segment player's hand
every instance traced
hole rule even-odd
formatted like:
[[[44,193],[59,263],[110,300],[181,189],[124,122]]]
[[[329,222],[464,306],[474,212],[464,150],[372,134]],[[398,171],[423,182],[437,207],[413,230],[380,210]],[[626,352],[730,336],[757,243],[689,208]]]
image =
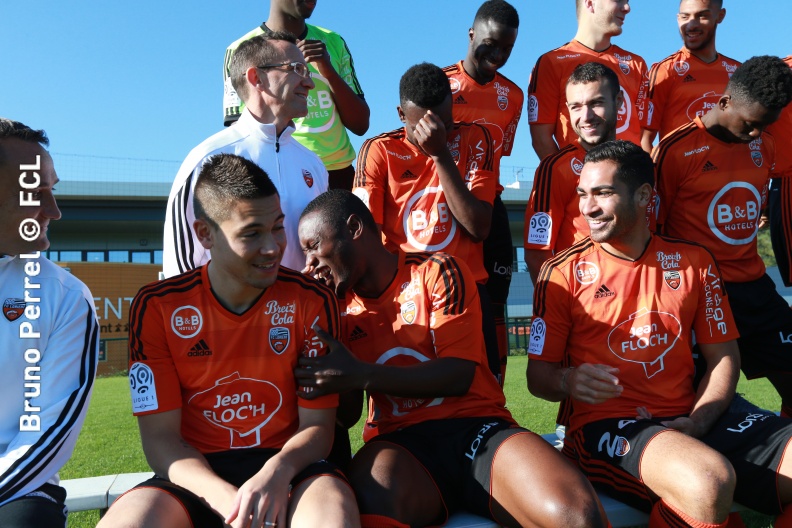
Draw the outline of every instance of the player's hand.
[[[427,156],[436,157],[449,153],[447,142],[447,132],[444,124],[440,118],[429,109],[426,113],[419,121],[414,130],[414,137],[418,146]]]
[[[598,404],[621,395],[623,388],[619,383],[619,379],[615,376],[620,372],[618,368],[600,364],[591,364],[587,363],[573,369],[568,376],[566,382],[572,398],[591,404]]]
[[[701,430],[701,429],[696,422],[688,417],[680,417],[673,420],[661,422],[661,424],[671,429],[674,429],[694,438],[700,438],[706,432]]]
[[[762,213],[759,218],[757,229],[763,229],[769,225],[769,218],[767,214],[766,213]]]
[[[648,420],[652,419],[652,415],[651,412],[649,412],[647,408],[643,406],[641,406],[636,408],[637,416],[636,415],[636,420],[640,420],[644,419]]]
[[[321,75],[326,78],[331,70],[334,70],[329,52],[327,50],[325,43],[319,40],[303,40],[296,43],[302,53],[306,62],[314,65]]]
[[[306,399],[312,399],[329,394],[345,392],[356,389],[364,388],[365,364],[356,359],[345,346],[322,329],[315,325],[313,329],[318,337],[328,349],[328,354],[317,357],[299,357],[298,366],[294,371],[295,377],[299,386],[312,389],[309,391],[301,391],[300,396]]]
[[[230,525],[234,528],[256,528],[260,527],[271,528],[278,526],[285,527],[287,523],[289,488],[290,483],[287,479],[284,471],[275,471],[275,464],[265,463],[263,468],[240,487],[230,513],[225,519],[225,523]]]

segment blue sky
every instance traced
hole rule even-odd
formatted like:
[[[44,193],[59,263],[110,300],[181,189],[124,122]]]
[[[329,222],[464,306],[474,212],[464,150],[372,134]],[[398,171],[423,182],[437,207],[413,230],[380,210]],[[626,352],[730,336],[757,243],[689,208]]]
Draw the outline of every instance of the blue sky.
[[[266,19],[270,2],[259,0],[216,1],[198,0],[187,2],[141,0],[136,2],[45,0],[2,2],[3,45],[0,51],[0,115],[48,131],[53,153],[181,161],[195,145],[222,127],[222,63],[225,46]],[[402,0],[398,2],[346,0],[320,0],[310,22],[339,32],[350,46],[359,78],[372,111],[371,126],[364,138],[352,137],[356,149],[366,138],[401,126],[396,115],[398,79],[414,62],[429,61],[444,67],[463,58],[467,48],[467,32],[480,0]],[[718,50],[740,61],[757,54],[789,55],[792,51],[788,26],[792,5],[788,0],[725,0],[727,16],[718,33]],[[570,40],[575,34],[574,0],[513,0],[522,20],[516,48],[502,72],[525,90],[537,56]],[[677,0],[633,0],[622,34],[613,43],[644,57],[649,66],[682,46],[676,25]],[[532,149],[524,110],[511,158],[504,160],[504,165],[535,167],[538,163]],[[79,179],[79,174],[60,172],[61,179]]]

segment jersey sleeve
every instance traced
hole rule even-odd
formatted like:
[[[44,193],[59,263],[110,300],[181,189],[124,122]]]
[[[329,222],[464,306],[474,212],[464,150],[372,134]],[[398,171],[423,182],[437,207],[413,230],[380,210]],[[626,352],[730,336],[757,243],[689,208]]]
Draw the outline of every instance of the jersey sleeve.
[[[338,74],[354,92],[360,96],[364,95],[356,74],[352,57],[348,47],[345,41],[340,35],[337,35],[337,41],[334,47],[334,52],[331,61]]]
[[[495,167],[495,153],[491,134],[487,128],[477,124],[472,124],[470,131],[470,136],[468,146],[469,152],[463,176],[470,192],[478,199],[492,205],[494,200],[498,183],[498,173]]]
[[[387,189],[388,175],[388,166],[383,147],[374,139],[365,140],[360,150],[353,188],[353,193],[363,201],[371,212],[377,225],[384,225],[384,209],[385,193]]]
[[[304,342],[302,355],[309,357],[315,357],[327,354],[328,350],[324,343],[318,338],[312,327],[316,325],[325,330],[336,340],[341,340],[341,330],[340,313],[337,298],[328,288],[317,288],[318,293],[316,302],[312,303],[306,313],[304,332]],[[298,397],[298,407],[317,409],[334,408],[338,406],[339,398],[338,394],[331,394],[311,400]],[[313,389],[309,388],[303,388],[298,391],[298,396]]]
[[[156,284],[142,288],[133,301],[130,309],[129,340],[129,380],[132,402],[132,409],[135,416],[159,413],[182,408],[181,388],[178,374],[169,349],[165,325],[170,324],[166,319],[156,297]]]
[[[565,360],[567,341],[572,328],[571,296],[566,278],[555,266],[552,260],[548,260],[543,264],[535,287],[533,305],[534,310],[531,327],[528,347],[529,361],[538,360],[556,363],[560,363]]]
[[[638,114],[643,117],[640,121],[641,127],[650,130],[659,131],[663,116],[663,112],[666,106],[670,81],[667,70],[663,67],[662,63],[657,63],[652,66],[648,76],[647,86],[643,91],[645,95],[644,101],[645,105],[645,111]]]
[[[236,50],[238,42],[236,42],[226,49],[223,66],[223,103],[224,125],[227,126],[236,121],[239,117],[243,107],[243,103],[232,85],[230,73],[230,68],[231,58]]]
[[[664,232],[664,227],[668,215],[673,207],[674,202],[678,188],[681,168],[677,166],[674,149],[669,148],[672,142],[663,140],[654,149],[653,156],[655,167],[655,185],[657,206],[656,215],[656,226],[659,232]],[[666,140],[674,138],[674,135],[668,135]]]
[[[39,349],[40,361],[36,363],[39,382],[37,394],[26,401],[26,414],[20,414],[19,433],[0,452],[0,505],[32,492],[52,479],[71,456],[87,412],[98,361],[99,331],[93,303],[87,290],[72,289],[60,299],[49,335],[38,340],[43,346]]]
[[[561,94],[560,96],[558,74],[550,58],[550,53],[540,56],[532,71],[528,90],[529,96],[528,106],[529,112],[528,118],[530,124],[547,124],[556,123],[560,114]]]
[[[554,170],[556,166],[557,156],[551,155],[542,160],[535,174],[532,190],[526,208],[524,226],[524,247],[528,250],[554,250],[559,231],[564,219],[566,207],[569,197],[563,195],[564,185],[557,179],[553,185]]]
[[[193,168],[182,166],[176,178],[168,200],[164,229],[163,244],[163,274],[166,279],[193,269],[209,261],[209,251],[204,248],[197,239],[193,227],[195,217],[193,205],[195,184],[199,175],[200,164]],[[190,170],[189,176],[182,178],[181,173],[186,170]],[[178,181],[184,182],[179,186],[175,186]]]
[[[478,364],[485,360],[483,337],[481,332],[482,316],[475,280],[466,264],[446,254],[436,254],[429,259],[433,267],[425,274],[426,290],[429,295],[428,303],[431,311],[430,330],[437,358],[452,357],[473,361]]]
[[[515,85],[513,89],[518,96],[514,102],[517,106],[517,110],[513,115],[511,120],[504,131],[504,136],[501,156],[510,156],[513,149],[516,132],[521,117],[524,100],[523,92]]]
[[[702,247],[700,253],[702,257],[698,272],[699,278],[699,298],[693,326],[697,342],[708,344],[725,342],[739,337],[725,289],[724,288],[720,272],[712,255]]]

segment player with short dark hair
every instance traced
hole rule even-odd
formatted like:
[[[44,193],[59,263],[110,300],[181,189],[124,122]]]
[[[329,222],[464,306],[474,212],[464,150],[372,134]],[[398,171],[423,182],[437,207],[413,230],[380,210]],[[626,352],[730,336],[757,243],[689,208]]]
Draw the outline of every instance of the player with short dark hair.
[[[326,352],[311,327],[316,324],[329,328],[329,335],[338,335],[340,320],[336,298],[327,287],[297,272],[279,266],[287,242],[278,191],[265,172],[249,160],[230,154],[219,154],[206,160],[195,188],[195,234],[202,245],[213,251],[211,262],[189,272],[143,287],[132,302],[130,320],[130,383],[133,411],[138,418],[144,452],[156,475],[116,500],[99,526],[223,527],[270,526],[358,526],[358,511],[348,483],[335,466],[323,460],[331,450],[338,396],[302,399],[293,371],[300,356]]]
[[[481,5],[475,15],[472,26],[468,32],[469,41],[467,53],[463,60],[444,69],[452,88],[453,106],[453,117],[455,121],[480,123],[488,128],[494,142],[495,168],[499,167],[501,157],[511,155],[514,138],[522,110],[524,94],[518,86],[499,72],[509,58],[517,37],[519,25],[519,16],[515,8],[505,0],[488,0]],[[505,316],[507,299],[511,280],[513,257],[513,246],[508,214],[500,196],[504,187],[498,182],[493,206],[491,230],[483,245],[484,266],[488,274],[486,289],[491,299],[495,317],[500,363],[500,382],[504,382],[508,350],[508,337]]]
[[[356,196],[336,189],[321,196],[309,205],[300,222],[300,235],[308,269],[323,278],[346,302],[342,336],[349,349],[328,334],[316,330],[331,350],[327,356],[300,360],[301,367],[295,371],[301,385],[314,389],[307,397],[365,388],[381,410],[378,436],[368,441],[352,460],[348,473],[361,505],[362,526],[380,528],[439,525],[460,508],[495,520],[505,526],[606,526],[596,495],[584,478],[549,444],[540,437],[516,425],[506,407],[502,391],[489,370],[481,332],[481,313],[473,276],[464,261],[441,252],[392,253],[384,247],[373,217]]]
[[[224,64],[224,124],[228,126],[236,121],[247,103],[232,83],[234,75],[230,67],[233,57],[241,43],[253,37],[280,32],[289,32],[297,37],[297,44],[305,59],[315,84],[308,94],[308,112],[296,119],[297,129],[294,134],[295,139],[320,157],[329,172],[329,187],[351,189],[354,173],[353,163],[356,154],[346,130],[358,135],[365,134],[369,126],[370,111],[357,78],[351,54],[343,38],[333,31],[306,23],[316,7],[316,1],[271,0],[268,20],[227,47]]]
[[[639,107],[640,92],[644,85],[647,68],[644,59],[634,53],[626,51],[611,43],[612,38],[621,34],[624,21],[631,8],[628,0],[576,0],[578,30],[573,41],[540,56],[532,72],[529,88],[528,113],[533,148],[540,160],[555,153],[575,140],[566,104],[564,89],[566,80],[574,68],[581,63],[592,61],[599,62],[612,68],[618,75],[623,98],[618,117],[617,137],[640,144],[642,135],[640,121],[642,111]]]
[[[0,330],[3,358],[0,373],[0,392],[3,402],[0,412],[0,525],[5,528],[66,527],[65,489],[61,487],[58,473],[71,456],[87,412],[98,361],[99,333],[93,295],[82,282],[40,254],[49,248],[48,225],[62,217],[53,192],[58,179],[51,156],[46,149],[49,143],[46,133],[14,120],[0,118],[0,300],[2,307]]]
[[[792,334],[792,311],[776,289],[757,250],[757,232],[760,215],[767,199],[768,178],[772,170],[782,173],[788,170],[778,163],[776,143],[772,135],[763,131],[778,119],[782,110],[792,99],[792,70],[778,57],[763,56],[751,58],[736,70],[716,106],[702,117],[678,129],[661,141],[654,153],[659,201],[658,225],[661,233],[676,237],[684,237],[704,245],[714,254],[720,267],[740,334],[738,341],[742,369],[748,378],[767,377],[782,397],[782,413],[792,415],[792,341],[785,337]]]
[[[594,147],[587,154],[578,187],[580,210],[590,225],[591,235],[544,264],[536,287],[528,364],[528,387],[533,395],[554,401],[570,398],[572,410],[566,440],[589,479],[620,500],[650,513],[650,527],[726,527],[732,500],[768,514],[779,514],[792,499],[792,461],[784,455],[792,437],[792,421],[761,410],[742,412],[729,409],[739,376],[740,357],[735,339],[738,335],[718,268],[711,253],[699,244],[652,234],[645,222],[645,210],[653,195],[654,168],[650,156],[634,143],[619,140]],[[695,340],[707,364],[701,384],[694,390],[695,367],[691,350]]]

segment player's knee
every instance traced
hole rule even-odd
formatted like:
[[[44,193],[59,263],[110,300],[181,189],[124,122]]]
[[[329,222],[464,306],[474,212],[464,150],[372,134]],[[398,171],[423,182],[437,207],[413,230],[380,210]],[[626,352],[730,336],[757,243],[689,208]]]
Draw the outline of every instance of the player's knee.
[[[702,453],[697,456],[699,462],[695,465],[683,464],[677,479],[675,479],[679,487],[679,496],[693,498],[700,503],[716,505],[731,504],[736,483],[736,475],[732,466],[726,458],[711,449],[707,453]]]
[[[602,513],[600,504],[593,490],[580,489],[572,493],[567,493],[560,497],[556,497],[546,502],[546,514],[548,521],[544,526],[563,526],[571,528],[596,527],[606,528],[607,525]]]

